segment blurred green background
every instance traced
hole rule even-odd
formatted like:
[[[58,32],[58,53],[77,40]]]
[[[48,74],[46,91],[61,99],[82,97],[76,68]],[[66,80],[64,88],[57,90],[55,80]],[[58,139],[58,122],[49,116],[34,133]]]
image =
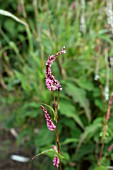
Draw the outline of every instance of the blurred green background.
[[[113,164],[113,157],[112,150],[109,154],[107,150],[112,143],[113,139],[113,128],[112,124],[113,118],[112,112],[108,125],[108,135],[106,139],[102,161],[102,167],[97,168],[97,164],[101,147],[101,134],[105,116],[107,109],[109,96],[113,89],[113,69],[109,67],[108,56],[113,56],[113,36],[110,27],[107,22],[107,13],[106,15],[107,3],[103,0],[86,0],[85,5],[83,1],[63,0],[4,0],[0,0],[0,8],[6,12],[0,11],[0,98],[0,165],[0,169],[5,170],[17,170],[21,168],[29,170],[35,170],[39,169],[44,170],[54,170],[52,163],[52,155],[43,155],[28,163],[23,163],[13,162],[10,158],[11,154],[16,154],[26,156],[31,159],[34,155],[46,149],[49,149],[55,143],[54,134],[48,131],[43,113],[40,107],[41,102],[53,106],[53,96],[47,89],[45,85],[45,67],[48,56],[54,54],[60,50],[65,46],[67,53],[58,58],[52,67],[52,71],[56,78],[61,82],[63,90],[60,95],[59,118],[59,130],[62,155],[66,157],[63,161],[63,170],[94,170],[109,169]],[[109,91],[106,92],[106,87]]]

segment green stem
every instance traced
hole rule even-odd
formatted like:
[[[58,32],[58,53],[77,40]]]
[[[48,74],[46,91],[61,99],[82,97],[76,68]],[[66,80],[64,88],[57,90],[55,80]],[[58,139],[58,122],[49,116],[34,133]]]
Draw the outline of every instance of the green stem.
[[[56,117],[56,126],[55,133],[56,139],[56,143],[59,155],[60,153],[60,143],[59,139],[58,126],[58,108],[59,98],[59,94],[60,94],[58,91],[58,97],[57,102],[54,95],[54,91],[53,93],[54,99],[54,104]],[[60,163],[60,170],[62,170],[61,160]]]
[[[104,143],[106,135],[107,121],[105,119],[105,123],[103,129],[103,133],[102,144],[101,148],[100,155],[98,162],[98,166],[100,166],[100,163],[102,158],[104,147]]]

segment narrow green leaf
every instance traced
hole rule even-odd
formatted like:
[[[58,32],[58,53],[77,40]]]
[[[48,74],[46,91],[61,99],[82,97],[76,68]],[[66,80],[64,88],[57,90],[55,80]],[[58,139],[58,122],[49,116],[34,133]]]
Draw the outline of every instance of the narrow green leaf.
[[[108,31],[107,29],[101,29],[100,31],[99,29],[98,35],[104,34],[104,35],[109,32]]]
[[[54,109],[50,106],[44,103],[41,103],[44,105],[50,108],[50,109],[53,113],[54,114],[55,113]]]
[[[32,158],[32,160],[36,157],[41,156],[39,155],[45,154],[49,152],[53,152],[56,156],[57,155],[58,158],[60,159],[64,159],[66,157],[64,157],[58,153],[52,148],[47,150],[46,150],[36,155]]]
[[[61,145],[65,145],[71,143],[77,143],[78,141],[78,139],[72,138],[68,138],[70,139],[66,139],[63,143],[62,141]]]
[[[59,159],[64,159],[65,157],[55,151],[55,153]]]
[[[11,13],[7,11],[0,9],[0,15],[2,15],[10,17],[16,21],[26,26],[28,26],[26,22],[23,21]]]
[[[36,155],[32,158],[32,160],[37,157],[43,154],[45,154],[49,152],[53,152],[53,149],[52,148],[48,150],[46,150]]]
[[[87,99],[85,90],[82,89],[77,87],[74,85],[67,83],[66,85],[68,86],[65,88],[66,92],[70,97],[71,95],[73,99],[77,104],[77,101],[80,105],[80,106],[84,108],[87,118],[89,122],[91,121],[91,117],[90,112],[89,103]]]

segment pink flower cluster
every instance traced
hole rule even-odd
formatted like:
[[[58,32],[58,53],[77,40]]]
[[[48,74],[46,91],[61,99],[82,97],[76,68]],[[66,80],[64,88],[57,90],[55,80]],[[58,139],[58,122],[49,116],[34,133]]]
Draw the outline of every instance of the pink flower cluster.
[[[56,126],[55,126],[50,118],[50,117],[47,111],[44,106],[41,105],[41,107],[45,115],[47,126],[50,131],[51,131],[55,130]]]
[[[57,167],[58,169],[60,161],[58,157],[55,155],[53,161],[53,165]],[[53,149],[57,152],[58,152],[56,146],[52,146]]]
[[[47,88],[51,91],[55,91],[56,90],[61,91],[62,89],[59,81],[55,79],[55,78],[51,73],[51,67],[54,61],[56,60],[57,56],[62,54],[66,53],[65,47],[63,47],[61,51],[60,51],[54,55],[48,57],[48,59],[46,63],[46,84]]]

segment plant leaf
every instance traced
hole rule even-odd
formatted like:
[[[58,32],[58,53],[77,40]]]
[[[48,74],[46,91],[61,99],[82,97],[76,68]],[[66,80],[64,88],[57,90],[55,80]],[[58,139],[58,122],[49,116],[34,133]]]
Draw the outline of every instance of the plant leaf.
[[[71,95],[74,101],[79,103],[81,107],[83,107],[85,111],[88,121],[90,122],[91,120],[90,112],[89,103],[86,97],[86,93],[85,90],[79,88],[74,85],[67,83],[66,85],[68,86],[65,88],[66,92],[70,97]]]
[[[69,138],[65,140],[65,141],[61,143],[61,145],[65,145],[71,143],[77,143],[78,141],[78,139],[74,138]]]
[[[83,142],[87,139],[90,139],[93,135],[94,137],[94,135],[98,129],[102,128],[102,119],[99,118],[92,123],[94,124],[91,124],[85,128],[85,130],[81,135],[79,141],[78,147],[77,148],[77,152]]]
[[[60,108],[61,114],[62,114],[70,118],[73,118],[74,119],[76,123],[78,123],[79,126],[83,128],[84,128],[84,126],[81,120],[80,119],[79,115],[77,113],[75,108],[71,103],[69,100],[64,99],[60,99]]]
[[[0,9],[0,15],[2,15],[10,17],[16,21],[24,25],[24,26],[28,26],[27,23],[23,21],[11,13],[7,11]]]
[[[52,148],[48,150],[46,150],[36,155],[32,158],[32,160],[36,157],[41,156],[39,155],[45,154],[49,152],[53,152],[53,149]]]
[[[45,154],[49,152],[53,152],[56,156],[57,154],[57,157],[60,159],[64,159],[66,157],[64,157],[60,154],[56,152],[53,148],[46,150],[36,155],[32,158],[32,160],[36,157],[41,156],[39,155]]]
[[[50,108],[50,109],[53,113],[54,114],[55,113],[54,109],[50,106],[46,104],[42,103],[44,105]]]

